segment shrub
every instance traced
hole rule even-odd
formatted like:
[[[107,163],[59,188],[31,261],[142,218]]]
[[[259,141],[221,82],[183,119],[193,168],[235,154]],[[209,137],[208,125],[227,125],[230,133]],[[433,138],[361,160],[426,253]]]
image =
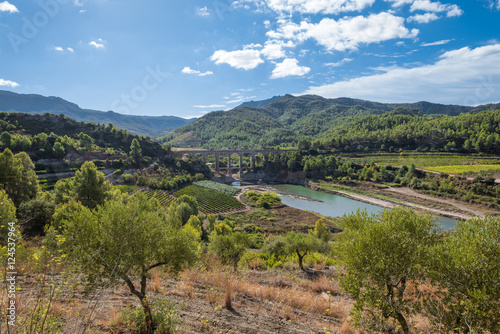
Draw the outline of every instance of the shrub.
[[[164,334],[174,333],[177,327],[180,323],[179,319],[178,321],[177,307],[175,303],[161,297],[154,297],[150,300],[153,322],[157,333]],[[125,310],[122,315],[122,320],[129,323],[137,329],[144,332],[147,328],[141,305],[132,309]]]

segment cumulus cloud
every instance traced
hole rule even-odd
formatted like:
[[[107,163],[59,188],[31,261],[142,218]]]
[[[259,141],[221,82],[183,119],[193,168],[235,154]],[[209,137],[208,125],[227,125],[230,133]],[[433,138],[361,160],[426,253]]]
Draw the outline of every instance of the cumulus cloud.
[[[443,53],[438,61],[432,64],[408,68],[399,67],[389,68],[383,73],[359,77],[322,86],[310,87],[304,94],[316,94],[330,98],[349,95],[349,97],[388,102],[408,102],[408,97],[417,100],[425,100],[434,102],[473,105],[498,102],[500,94],[500,67],[496,64],[500,63],[500,44],[494,44],[472,49],[467,47]]]
[[[55,49],[54,50],[61,52],[62,52],[65,50],[61,47],[57,46],[53,48]]]
[[[0,12],[6,12],[15,13],[19,12],[19,11],[16,6],[12,4],[7,1],[2,1],[4,2],[0,2]]]
[[[19,86],[19,84],[13,81],[8,80],[0,79],[0,86],[5,86],[9,87],[14,88]]]
[[[404,26],[405,19],[394,15],[390,13],[383,12],[378,14],[372,14],[366,17],[360,16],[336,20],[329,18],[325,18],[316,24],[303,21],[299,24],[290,21],[286,22],[282,20],[281,25],[277,30],[267,32],[268,36],[275,39],[290,39],[302,42],[311,38],[315,39],[319,44],[324,46],[328,50],[344,51],[357,49],[359,45],[363,43],[367,44],[380,42],[397,38],[413,38],[417,36],[419,32],[418,28],[410,31]]]
[[[74,49],[70,47],[67,47],[67,51],[71,52],[72,54],[74,51]]]
[[[337,14],[343,12],[360,11],[373,5],[376,0],[240,0],[233,3],[233,6],[246,8],[244,4],[251,3],[261,10],[267,8],[279,13],[293,13],[295,12],[303,14]]]
[[[297,59],[289,58],[284,59],[282,63],[278,63],[272,73],[271,79],[275,79],[282,78],[289,76],[302,76],[310,72],[310,68],[305,66],[299,66]]]
[[[88,44],[91,46],[95,47],[97,49],[104,49],[105,47],[104,42],[103,40],[99,38],[97,41],[92,41]]]
[[[463,12],[457,5],[453,4],[452,5],[448,4],[443,4],[440,2],[432,2],[429,0],[417,0],[412,3],[410,10],[412,12],[416,11],[437,12],[446,12],[447,17],[453,17],[462,16]]]
[[[410,22],[414,21],[420,23],[428,23],[432,21],[438,20],[440,17],[434,13],[427,13],[423,14],[417,14],[408,18],[408,22]]]
[[[197,70],[194,70],[189,67],[184,67],[181,72],[185,74],[193,74],[198,76],[202,76],[213,75],[213,72],[211,71],[202,72]]]
[[[250,70],[256,68],[259,64],[264,63],[260,56],[260,51],[252,49],[247,49],[243,50],[232,51],[218,50],[212,55],[211,60],[218,64],[227,64],[235,68],[239,69]]]

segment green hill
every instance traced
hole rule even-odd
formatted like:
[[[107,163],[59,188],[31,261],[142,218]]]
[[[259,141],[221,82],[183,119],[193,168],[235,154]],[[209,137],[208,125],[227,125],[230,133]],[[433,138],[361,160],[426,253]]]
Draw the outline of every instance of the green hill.
[[[215,149],[234,148],[259,148],[280,145],[291,146],[296,144],[299,138],[326,140],[331,137],[334,130],[362,116],[375,115],[380,115],[398,108],[418,111],[426,115],[449,115],[453,116],[468,112],[476,112],[481,110],[494,108],[494,106],[472,107],[453,105],[444,105],[425,102],[402,104],[387,104],[347,98],[328,99],[318,96],[311,95],[297,96],[287,95],[260,108],[243,106],[229,111],[219,111],[210,113],[190,124],[176,130],[174,134],[158,139],[175,147],[199,147]]]

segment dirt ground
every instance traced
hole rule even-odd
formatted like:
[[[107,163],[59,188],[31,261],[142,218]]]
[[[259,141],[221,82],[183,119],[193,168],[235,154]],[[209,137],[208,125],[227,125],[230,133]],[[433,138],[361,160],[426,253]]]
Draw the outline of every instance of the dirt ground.
[[[251,271],[235,273],[223,270],[212,270],[208,271],[198,268],[184,272],[177,278],[170,278],[161,273],[154,273],[148,283],[148,294],[152,296],[161,296],[175,303],[179,322],[176,333],[301,333],[338,333],[341,328],[351,328],[346,321],[353,302],[347,297],[340,294],[334,269],[313,270],[308,274],[295,269],[291,270]],[[112,289],[99,290],[91,295],[84,295],[81,289],[73,289],[61,283],[62,277],[58,275],[50,279],[58,288],[49,313],[55,316],[61,333],[135,333],[121,317],[122,310],[139,305],[137,297],[133,296],[125,285]],[[23,276],[19,283],[22,288],[19,294],[19,312],[24,315],[26,320],[14,333],[23,333],[30,326],[29,319],[34,305],[43,303],[44,298],[40,298],[40,277]],[[229,289],[232,308],[225,307]]]

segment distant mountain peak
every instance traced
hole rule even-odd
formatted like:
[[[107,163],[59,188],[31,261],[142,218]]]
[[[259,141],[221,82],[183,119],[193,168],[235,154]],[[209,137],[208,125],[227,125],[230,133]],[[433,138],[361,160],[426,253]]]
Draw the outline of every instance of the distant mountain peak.
[[[270,104],[271,103],[284,97],[284,96],[274,96],[273,97],[265,100],[255,101],[253,100],[245,102],[233,109],[235,109],[243,107],[252,107],[263,108]],[[292,96],[288,94],[287,94],[286,96]]]
[[[46,113],[57,114],[63,114],[68,117],[79,121],[103,124],[112,123],[115,127],[127,130],[135,134],[157,137],[173,132],[176,129],[190,123],[196,119],[186,119],[174,116],[147,116],[125,115],[117,113],[111,110],[107,111],[102,111],[86,109],[82,109],[76,104],[55,96],[44,96],[36,94],[20,94],[10,91],[0,90],[0,111],[11,112],[18,112],[32,114],[41,114]]]

